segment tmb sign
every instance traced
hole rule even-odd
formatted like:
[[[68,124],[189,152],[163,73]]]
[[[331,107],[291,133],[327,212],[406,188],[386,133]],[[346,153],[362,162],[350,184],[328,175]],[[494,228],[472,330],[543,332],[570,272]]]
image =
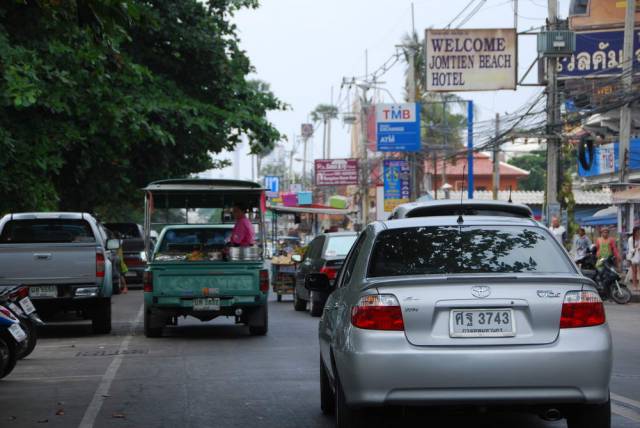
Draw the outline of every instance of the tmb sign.
[[[474,91],[481,91],[503,89],[515,89],[517,77],[517,37],[515,29],[483,29],[441,30],[427,29],[425,38],[427,59],[426,72],[427,90],[445,92]]]
[[[420,132],[420,111],[419,104],[413,103],[405,103],[403,104],[379,104],[375,106],[376,118],[377,150],[384,152],[412,152],[419,151],[421,147]]]
[[[317,159],[315,162],[315,182],[316,186],[327,186],[350,185],[354,185],[358,184],[358,163],[357,159]]]

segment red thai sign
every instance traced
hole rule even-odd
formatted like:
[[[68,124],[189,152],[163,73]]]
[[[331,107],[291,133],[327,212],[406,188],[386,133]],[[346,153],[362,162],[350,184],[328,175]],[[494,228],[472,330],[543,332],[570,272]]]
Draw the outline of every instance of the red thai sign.
[[[351,185],[357,185],[359,180],[358,167],[358,159],[317,159],[315,162],[315,182],[316,186],[328,186]]]

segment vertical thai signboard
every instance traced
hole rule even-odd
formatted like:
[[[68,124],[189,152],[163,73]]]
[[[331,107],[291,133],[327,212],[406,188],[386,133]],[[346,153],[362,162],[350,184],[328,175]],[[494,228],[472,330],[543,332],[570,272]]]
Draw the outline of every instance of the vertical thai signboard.
[[[410,169],[407,160],[388,159],[383,160],[384,188],[384,211],[390,212],[397,206],[403,203],[409,202],[410,198]]]
[[[402,104],[378,104],[375,106],[376,122],[377,150],[383,152],[414,152],[419,151],[421,147],[420,132],[420,111],[419,104],[415,103],[404,103]]]
[[[505,89],[516,89],[517,79],[517,36],[515,28],[507,29],[471,29],[445,30],[427,29],[425,38],[427,59],[426,70],[427,91],[449,92],[472,91],[483,91]]]

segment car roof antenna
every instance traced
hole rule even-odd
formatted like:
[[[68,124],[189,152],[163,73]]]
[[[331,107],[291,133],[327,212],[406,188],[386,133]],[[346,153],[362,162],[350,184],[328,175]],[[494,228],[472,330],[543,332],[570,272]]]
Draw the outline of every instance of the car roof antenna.
[[[510,184],[509,189],[509,194],[508,203],[513,203],[512,198],[512,187]]]
[[[459,215],[457,219],[457,223],[460,225],[464,223],[463,215],[463,208],[462,210],[463,204],[464,187],[465,179],[466,165],[463,166],[462,181],[463,185],[461,190],[460,201]]]

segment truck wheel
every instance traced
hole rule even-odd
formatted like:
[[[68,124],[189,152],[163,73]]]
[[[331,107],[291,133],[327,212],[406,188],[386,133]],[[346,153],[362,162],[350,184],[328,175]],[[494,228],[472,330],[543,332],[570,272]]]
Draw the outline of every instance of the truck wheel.
[[[294,289],[294,310],[297,311],[304,311],[306,310],[307,302],[304,300],[299,298],[297,293]]]
[[[311,293],[310,296],[310,315],[313,317],[320,317],[322,314],[324,306],[321,302],[315,299],[313,293]]]
[[[33,323],[30,319],[24,319],[19,322],[21,327],[25,332],[28,337],[24,341],[17,345],[17,358],[22,359],[26,357],[32,353],[35,348],[37,340],[37,334],[36,329]]]
[[[249,318],[249,330],[251,335],[258,336],[262,336],[267,334],[268,328],[268,307],[266,304],[258,308],[253,311]]]
[[[162,330],[164,326],[153,322],[157,320],[157,318],[152,316],[151,312],[149,310],[145,310],[144,321],[144,333],[146,337],[150,338],[161,337],[162,333]]]
[[[93,313],[92,322],[92,330],[94,334],[107,334],[111,332],[112,325],[111,324],[111,298],[106,298],[99,301]]]

